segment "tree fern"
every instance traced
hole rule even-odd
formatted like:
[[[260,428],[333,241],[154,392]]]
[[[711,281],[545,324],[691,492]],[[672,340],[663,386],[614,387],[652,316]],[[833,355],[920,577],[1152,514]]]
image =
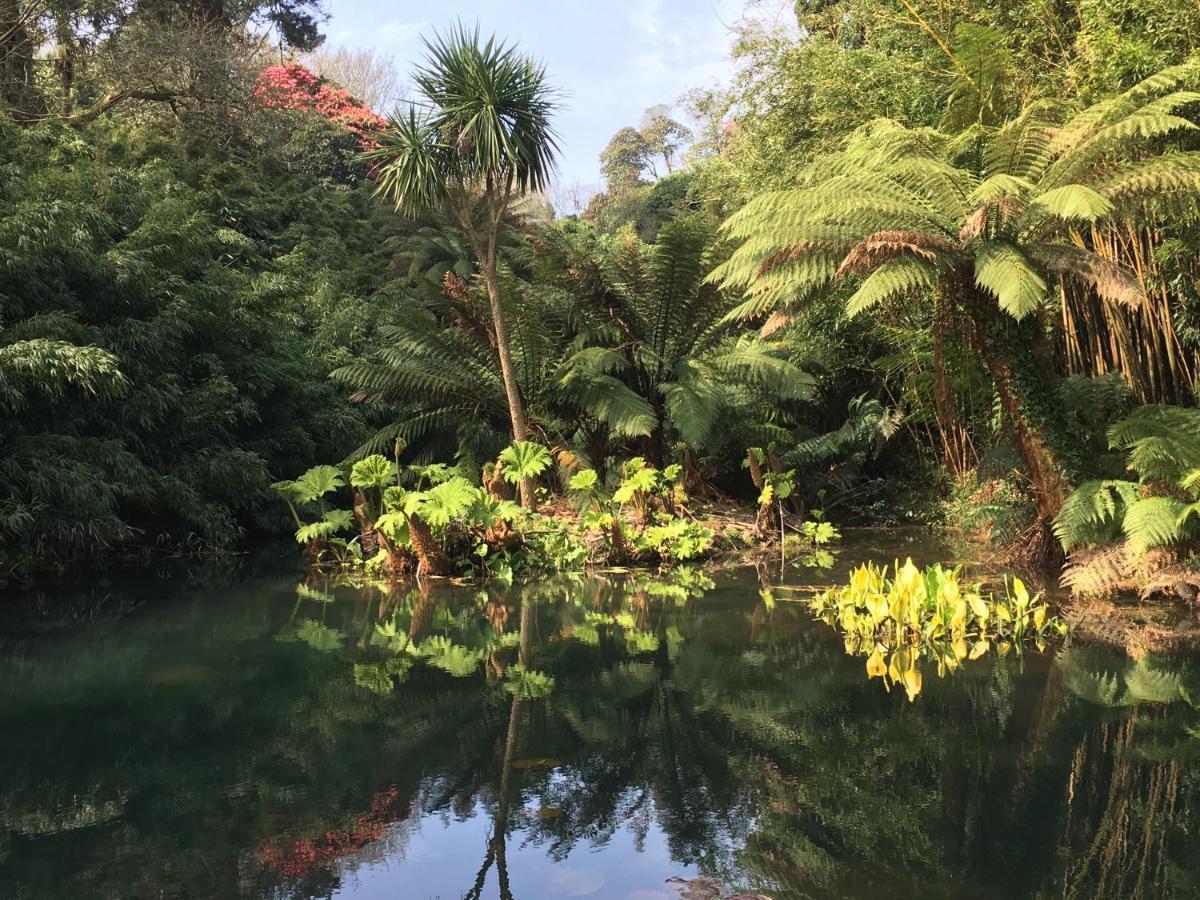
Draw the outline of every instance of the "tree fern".
[[[1068,552],[1080,546],[1098,543],[1116,537],[1128,509],[1139,498],[1139,487],[1135,482],[1116,480],[1099,480],[1082,483],[1070,494],[1054,524],[1054,532]]]
[[[1174,497],[1143,497],[1130,504],[1124,515],[1122,529],[1133,550],[1138,553],[1143,553],[1147,550],[1176,543],[1196,533],[1186,516],[1188,504]]]

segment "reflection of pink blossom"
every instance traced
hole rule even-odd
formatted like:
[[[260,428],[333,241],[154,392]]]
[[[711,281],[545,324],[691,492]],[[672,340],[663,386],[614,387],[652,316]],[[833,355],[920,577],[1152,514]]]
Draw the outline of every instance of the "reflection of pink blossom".
[[[386,120],[355,99],[345,90],[319,77],[297,62],[266,67],[259,75],[253,93],[257,103],[262,107],[306,110],[315,112],[330,121],[345,127],[357,135],[361,144],[368,148],[375,146],[373,135],[386,127]]]
[[[388,824],[408,815],[408,805],[401,801],[396,787],[392,786],[373,797],[368,811],[357,818],[350,827],[331,830],[320,836],[300,838],[286,845],[272,845],[265,842],[260,846],[259,855],[267,865],[289,878],[301,877],[340,858],[355,853],[363,846],[382,837]]]

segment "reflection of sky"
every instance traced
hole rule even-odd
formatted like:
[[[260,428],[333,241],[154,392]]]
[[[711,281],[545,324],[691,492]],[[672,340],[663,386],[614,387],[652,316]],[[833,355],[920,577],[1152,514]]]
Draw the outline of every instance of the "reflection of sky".
[[[507,852],[510,889],[521,900],[559,900],[589,897],[610,900],[671,900],[677,897],[665,880],[674,875],[693,877],[697,870],[672,862],[664,834],[657,824],[651,824],[640,852],[631,829],[619,829],[599,848],[581,839],[562,862],[553,862],[545,847],[526,843],[526,835],[518,830],[509,835]],[[471,888],[486,857],[492,822],[488,809],[477,803],[470,818],[462,821],[436,813],[423,816],[418,823],[396,825],[410,833],[398,844],[403,850],[354,869],[351,857],[338,897],[420,900],[459,897]],[[499,897],[498,875],[494,864],[489,871],[481,897]],[[538,809],[528,806],[525,815],[536,816]]]
[[[733,38],[728,28],[740,17],[743,0],[559,0],[535,2],[528,0],[468,0],[439,4],[406,0],[329,0],[331,19],[326,28],[329,46],[370,47],[393,56],[402,74],[410,71],[422,52],[421,38],[460,19],[518,43],[545,62],[554,84],[567,95],[556,123],[562,137],[561,181],[590,185],[598,181],[598,154],[614,132],[626,125],[637,125],[643,109],[658,103],[674,103],[690,88],[712,86],[730,74],[729,49]]]

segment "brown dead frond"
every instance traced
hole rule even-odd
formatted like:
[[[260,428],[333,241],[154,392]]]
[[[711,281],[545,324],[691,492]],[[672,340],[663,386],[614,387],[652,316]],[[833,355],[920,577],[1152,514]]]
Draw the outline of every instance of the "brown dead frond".
[[[842,252],[846,246],[846,242],[813,240],[800,242],[778,251],[768,256],[760,265],[756,276],[760,277],[785,264],[809,255],[825,253]]]
[[[791,324],[794,320],[794,316],[789,313],[777,311],[771,314],[760,328],[760,336],[765,338]]]
[[[1024,210],[1024,205],[1018,198],[1009,196],[988,201],[966,219],[959,234],[960,241],[964,243],[986,236],[1001,228],[1008,222],[1020,215]]]
[[[1075,595],[1089,597],[1104,597],[1136,589],[1132,555],[1127,545],[1123,543],[1095,549],[1078,550],[1070,555],[1062,577],[1062,584]]]
[[[935,235],[911,231],[879,231],[865,238],[853,247],[842,262],[836,274],[838,278],[875,268],[883,263],[904,255],[913,255],[935,264],[942,256],[956,253],[958,248],[948,240]]]

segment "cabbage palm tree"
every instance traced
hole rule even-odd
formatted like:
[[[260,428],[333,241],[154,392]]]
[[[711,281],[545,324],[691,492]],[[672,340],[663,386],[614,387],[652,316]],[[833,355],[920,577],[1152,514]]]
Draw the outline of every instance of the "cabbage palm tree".
[[[421,297],[406,298],[398,308],[394,324],[380,328],[381,349],[334,371],[333,377],[353,388],[356,400],[402,404],[404,414],[360,449],[360,453],[386,452],[397,437],[417,446],[436,436],[458,435],[457,457],[484,461],[511,442],[504,433],[511,422],[502,373],[498,369],[485,296],[449,271],[437,291],[427,280]],[[602,430],[622,438],[649,434],[655,420],[647,404],[596,360],[608,330],[602,315],[568,293],[547,285],[532,285],[503,269],[501,273],[502,301],[510,331],[510,351],[530,431],[552,446],[577,443],[577,435]]]
[[[441,206],[464,231],[490,299],[492,326],[514,440],[527,441],[528,430],[523,401],[510,348],[508,325],[501,294],[498,248],[506,216],[522,195],[545,190],[553,170],[558,141],[549,119],[557,105],[542,66],[513,47],[460,26],[426,43],[429,56],[414,78],[425,102],[411,106],[408,116],[393,118],[369,157],[382,162],[378,190],[403,211],[414,215]],[[522,500],[531,500],[531,485],[522,483]]]
[[[1161,139],[1196,127],[1177,111],[1200,100],[1200,95],[1179,88],[1194,71],[1181,67],[1154,76],[1124,94],[1073,113],[1062,104],[1040,101],[1000,128],[977,125],[958,135],[879,122],[851,137],[844,150],[810,164],[798,189],[761,195],[728,220],[724,230],[741,245],[711,276],[718,284],[745,291],[745,300],[732,315],[746,319],[796,308],[815,295],[849,281],[858,287],[848,296],[847,314],[855,315],[901,298],[926,298],[934,305],[935,367],[944,366],[939,349],[955,319],[966,323],[967,337],[990,370],[999,399],[1016,432],[1016,445],[1030,477],[1040,517],[1047,525],[1061,507],[1069,488],[1058,458],[1051,451],[1029,387],[1036,384],[1038,363],[1019,365],[1037,348],[1014,344],[1011,323],[1042,316],[1060,290],[1087,290],[1109,303],[1138,307],[1146,302],[1145,286],[1126,268],[1094,252],[1086,236],[1118,224],[1148,221],[1151,211],[1180,203],[1192,208],[1200,191],[1200,152],[1163,153]]]

